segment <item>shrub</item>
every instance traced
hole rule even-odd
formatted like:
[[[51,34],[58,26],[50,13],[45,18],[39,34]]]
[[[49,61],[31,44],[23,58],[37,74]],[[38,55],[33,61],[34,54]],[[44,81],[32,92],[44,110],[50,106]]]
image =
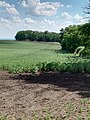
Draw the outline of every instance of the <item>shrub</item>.
[[[61,42],[60,42],[62,46],[62,49],[67,51],[68,52],[72,52],[70,53],[74,52],[77,47],[81,46],[90,47],[90,22],[88,23],[87,23],[80,25],[75,26],[77,25],[71,25],[67,27],[64,29],[63,28],[63,32],[62,34],[62,29],[59,31],[61,31],[60,35],[61,33]]]
[[[72,59],[74,60],[70,60],[69,62],[63,63],[57,62],[53,62],[45,63],[47,62],[43,63],[40,63],[36,64],[33,68],[34,72],[31,70],[32,73],[34,73],[40,71],[44,71],[49,72],[50,71],[57,72],[55,71],[60,72],[71,72],[75,73],[80,72],[86,72],[90,73],[90,61],[85,60],[83,61],[82,61],[78,59]]]
[[[90,58],[90,48],[88,48],[84,49],[81,53],[80,56]]]

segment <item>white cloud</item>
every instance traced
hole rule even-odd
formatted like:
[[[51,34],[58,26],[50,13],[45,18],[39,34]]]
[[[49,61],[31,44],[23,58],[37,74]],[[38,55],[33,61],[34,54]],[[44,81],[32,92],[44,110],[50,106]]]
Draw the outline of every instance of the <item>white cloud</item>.
[[[83,17],[78,14],[72,15],[68,14],[70,13],[64,12],[63,12],[61,16],[62,17],[65,19],[67,19],[65,20],[72,24],[82,24],[86,22],[85,18],[84,20]]]
[[[27,5],[25,0],[22,1],[20,6],[24,7],[28,7],[28,5]],[[20,2],[19,3],[20,5]]]
[[[1,18],[0,17],[0,22],[3,23],[10,23],[7,19]]]
[[[30,18],[25,18],[24,20],[25,24],[35,24],[36,22],[36,21]]]
[[[10,20],[11,24],[14,24],[16,26],[26,26],[27,27],[28,26],[35,25],[36,21],[31,18],[26,17],[28,18],[21,18],[18,16],[13,16],[13,18],[12,16]]]
[[[71,8],[73,6],[71,5],[66,5],[66,8]]]
[[[78,14],[77,14],[73,16],[73,19],[77,21],[81,24],[83,24],[88,21],[86,19],[82,19],[84,18]]]
[[[51,26],[55,26],[55,24],[56,26],[55,21],[44,18],[43,22],[42,20],[43,23],[48,25]]]
[[[40,2],[40,0],[24,0],[21,2],[21,6],[26,7],[32,8],[30,9],[32,10],[34,14],[38,15],[42,15],[51,16],[56,14],[57,10],[59,7],[63,7],[65,5],[58,3],[60,2]]]
[[[81,20],[82,18],[83,17],[78,14],[74,15],[73,18],[77,20]]]
[[[62,17],[68,20],[68,19],[72,19],[72,17],[69,13],[65,12],[64,11],[61,15]]]
[[[11,5],[10,4],[5,2],[6,1],[0,1],[0,7],[11,7]]]
[[[8,11],[9,14],[18,15],[19,15],[19,13],[16,9],[14,5],[10,5],[10,4],[4,1],[0,1],[0,7],[4,7],[7,13]]]
[[[19,15],[19,14],[15,8],[13,7],[7,7],[6,10],[6,12],[11,13],[9,14]]]
[[[19,27],[22,26],[20,27],[25,27],[35,25],[36,21],[30,18],[23,18],[23,19],[18,16],[11,16],[13,17],[8,18],[10,19],[0,18],[0,24],[4,25],[3,24],[5,25],[3,26],[10,26],[13,27],[11,26],[17,27],[15,26]]]
[[[0,27],[3,32],[2,28],[3,29],[4,28],[9,29],[10,27],[10,21],[4,18],[0,18]]]
[[[15,16],[13,17],[12,17],[11,21],[15,23],[22,23],[22,21],[19,16]]]

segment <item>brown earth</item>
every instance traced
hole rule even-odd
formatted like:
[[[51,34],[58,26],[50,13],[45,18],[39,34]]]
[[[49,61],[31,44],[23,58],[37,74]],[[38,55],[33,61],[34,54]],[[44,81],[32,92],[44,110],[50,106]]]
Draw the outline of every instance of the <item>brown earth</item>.
[[[51,72],[47,73],[39,73],[34,75],[28,74],[30,73],[26,74],[12,75],[5,71],[0,71],[0,115],[2,115],[7,116],[7,120],[14,120],[14,118],[18,118],[20,120],[19,118],[24,118],[22,119],[25,120],[34,120],[34,112],[36,113],[38,117],[42,116],[44,117],[46,113],[45,111],[47,110],[48,111],[52,114],[52,113],[56,116],[62,116],[63,118],[63,120],[66,118],[66,107],[68,103],[71,103],[75,105],[75,109],[76,108],[80,105],[80,99],[83,98],[90,98],[90,74],[84,73],[71,74],[69,73],[55,73]],[[69,120],[76,120],[76,118],[74,118],[77,114],[72,118],[68,119]],[[83,119],[86,120],[88,120],[85,118],[85,114],[83,114]]]

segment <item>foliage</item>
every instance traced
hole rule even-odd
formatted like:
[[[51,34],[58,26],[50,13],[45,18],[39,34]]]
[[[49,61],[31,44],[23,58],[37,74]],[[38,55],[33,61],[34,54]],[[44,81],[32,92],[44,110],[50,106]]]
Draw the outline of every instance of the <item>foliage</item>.
[[[33,68],[37,63],[42,62],[50,62],[59,61],[64,62],[68,60],[68,56],[73,56],[73,54],[63,54],[61,50],[60,52],[60,44],[58,43],[44,43],[32,42],[28,42],[12,41],[0,41],[0,69],[7,70],[10,72],[15,73],[30,72],[32,69],[32,73],[33,71],[37,71],[37,68]],[[57,55],[58,53],[58,57]]]
[[[38,71],[44,71],[49,72],[47,71],[60,72],[71,72],[75,73],[80,72],[86,72],[90,73],[90,61],[78,59],[72,59],[74,60],[70,59],[72,60],[68,59],[70,60],[64,63],[58,62],[41,63],[35,65],[36,68],[37,66]],[[41,65],[45,64],[44,65],[44,66]]]
[[[36,31],[28,30],[26,31],[21,31],[17,32],[16,36],[15,37],[17,41],[28,41],[26,40],[31,41],[37,41],[50,42],[58,42],[60,39],[60,34],[59,33],[44,31],[46,32],[42,32]]]
[[[68,52],[74,52],[77,47],[81,46],[85,46],[85,48],[88,47],[90,47],[90,22],[80,25],[71,25],[73,26],[69,25],[71,26],[65,28],[64,30],[63,28],[63,33],[61,28],[61,34],[60,32],[61,37],[61,41],[62,49],[67,51]]]
[[[90,48],[87,48],[81,52],[81,56],[85,57],[90,58]]]
[[[35,73],[39,71],[49,71],[70,72],[89,72],[90,74],[90,59],[82,58],[83,57],[78,57],[73,54],[62,53],[64,52],[61,49],[60,51],[60,47],[59,43],[55,43],[51,44],[50,43],[44,44],[46,43],[27,42],[9,41],[0,41],[0,69],[9,71],[11,73],[27,73],[32,72],[30,73]]]

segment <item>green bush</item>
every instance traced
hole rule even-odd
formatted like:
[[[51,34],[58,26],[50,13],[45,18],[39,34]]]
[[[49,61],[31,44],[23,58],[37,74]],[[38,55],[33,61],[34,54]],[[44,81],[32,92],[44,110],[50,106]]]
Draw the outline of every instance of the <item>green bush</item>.
[[[90,73],[90,61],[86,61],[84,64],[85,70],[85,72]]]
[[[67,27],[64,29],[63,28],[63,33],[61,28],[60,32],[61,31],[60,35],[61,33],[61,42],[60,42],[62,46],[62,49],[68,51],[66,52],[71,52],[71,53],[75,51],[76,48],[80,46],[84,46],[90,48],[90,22],[88,23],[87,23],[80,25],[71,25]]]
[[[90,48],[88,48],[84,49],[81,53],[80,56],[90,58]]]
[[[70,60],[69,62],[63,63],[57,62],[53,62],[45,63],[47,62],[43,63],[39,63],[32,67],[34,68],[30,71],[33,73],[35,73],[39,71],[43,71],[50,72],[48,71],[59,72],[71,72],[75,73],[80,72],[86,72],[90,73],[90,61],[85,60],[83,61],[76,59],[72,59],[74,60]]]
[[[81,72],[85,72],[90,73],[90,60],[84,59],[85,60],[80,59],[76,58],[78,59],[72,59],[74,60],[71,59],[67,62],[62,62],[64,63],[58,62],[41,62],[37,64],[27,68],[22,68],[22,66],[20,70],[20,68],[16,68],[14,67],[11,69],[6,69],[11,73],[17,74],[20,73],[32,73],[33,74],[39,72],[45,72],[43,71],[48,72],[50,71],[55,72],[70,72],[74,73]]]

